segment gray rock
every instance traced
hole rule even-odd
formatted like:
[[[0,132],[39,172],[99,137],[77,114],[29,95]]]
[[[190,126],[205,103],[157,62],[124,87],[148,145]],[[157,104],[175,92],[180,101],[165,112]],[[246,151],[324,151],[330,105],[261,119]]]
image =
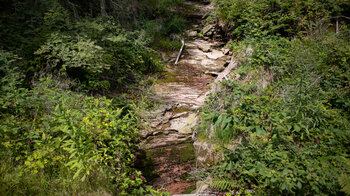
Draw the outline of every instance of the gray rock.
[[[171,121],[169,122],[171,123],[170,127],[165,130],[175,130],[182,134],[192,134],[192,130],[194,126],[196,126],[198,122],[198,118],[196,114],[193,113],[188,116],[189,117],[178,118]]]
[[[193,145],[194,147],[196,158],[196,162],[197,166],[201,168],[205,168],[211,165],[213,165],[219,162],[224,159],[224,155],[223,151],[219,150],[218,150],[221,145],[208,141],[204,141],[196,140]],[[242,137],[238,137],[231,144],[227,144],[226,143],[225,148],[231,150],[231,151],[235,151],[238,145],[242,141]],[[211,133],[206,133],[209,134]]]
[[[144,139],[148,137],[150,134],[151,133],[147,130],[141,130],[140,137]]]
[[[230,49],[229,48],[225,48],[222,50],[224,55],[228,55],[230,51]]]
[[[195,37],[199,34],[195,31],[189,31],[185,33],[187,34],[187,36],[191,37]]]
[[[175,115],[171,117],[171,119],[175,119],[186,115],[189,113],[187,112],[183,112],[181,113],[175,114]]]
[[[201,107],[197,105],[193,105],[190,109],[192,111],[198,111],[200,108]]]
[[[176,105],[176,107],[181,109],[185,109],[189,108],[189,105],[187,104],[180,103]]]
[[[204,52],[210,52],[211,50],[210,45],[207,45],[202,44],[198,45],[198,48]]]
[[[161,131],[155,131],[151,134],[154,136],[158,135],[162,133]]]
[[[216,60],[224,56],[225,56],[224,53],[218,50],[215,50],[211,51],[212,52],[206,54],[206,56],[210,59]]]
[[[206,26],[203,28],[203,35],[207,35],[208,36],[212,35],[215,28],[215,25],[214,24],[210,24]]]
[[[155,128],[161,124],[161,121],[156,120],[156,121],[151,122],[150,127]]]
[[[165,124],[165,123],[169,122],[169,121],[172,117],[172,112],[166,112],[161,119],[161,124]]]
[[[151,136],[146,139],[141,145],[141,149],[147,150],[145,149],[150,149],[168,146],[174,145],[182,143],[191,139],[191,136],[189,135],[185,135],[177,133],[171,133],[167,135],[162,134],[164,135]]]
[[[194,142],[194,146],[196,157],[196,162],[197,166],[201,168],[216,164],[217,163],[221,160],[223,159],[223,154],[220,154],[214,151],[217,145],[215,144],[204,141],[200,141],[198,140]]]
[[[204,181],[200,181],[196,182],[196,187],[195,194],[198,195],[204,195],[208,194],[208,196],[214,195],[213,196],[217,194],[210,194],[212,191],[209,185],[211,182],[212,184],[213,178],[210,176],[208,176]]]
[[[210,188],[208,184],[206,184],[202,183],[198,188],[196,191],[196,194],[194,195],[197,195],[209,192],[210,190]],[[197,183],[196,186],[198,186]]]
[[[219,74],[220,73],[207,71],[206,70],[205,74],[215,77],[217,77]]]
[[[206,71],[209,72],[220,72],[224,70],[224,68],[223,63],[215,61],[208,59],[203,59],[201,63],[201,64]]]
[[[205,55],[202,53],[204,52],[198,49],[187,49],[189,50],[185,50],[192,56],[198,56]]]

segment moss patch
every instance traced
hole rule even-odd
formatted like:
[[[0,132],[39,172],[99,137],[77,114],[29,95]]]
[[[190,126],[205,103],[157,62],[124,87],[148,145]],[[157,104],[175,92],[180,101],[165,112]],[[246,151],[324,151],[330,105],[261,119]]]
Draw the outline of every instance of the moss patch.
[[[187,162],[191,161],[191,162],[195,160],[195,156],[193,144],[191,143],[186,143],[188,144],[183,144],[184,148],[179,152],[180,154],[180,158],[182,162]]]
[[[173,115],[180,113],[186,112],[191,110],[188,108],[176,108],[174,109],[173,110]]]
[[[186,190],[181,193],[183,194],[189,194],[193,192],[195,189],[196,191],[196,184],[195,184],[193,185],[192,185],[186,189]]]

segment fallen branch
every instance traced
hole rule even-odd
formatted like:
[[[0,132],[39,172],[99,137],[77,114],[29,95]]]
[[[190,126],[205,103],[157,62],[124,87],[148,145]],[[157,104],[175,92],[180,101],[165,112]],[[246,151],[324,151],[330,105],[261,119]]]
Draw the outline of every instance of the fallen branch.
[[[178,65],[178,62],[183,51],[185,44],[184,39],[181,39],[182,45],[176,60],[175,63],[175,65]]]

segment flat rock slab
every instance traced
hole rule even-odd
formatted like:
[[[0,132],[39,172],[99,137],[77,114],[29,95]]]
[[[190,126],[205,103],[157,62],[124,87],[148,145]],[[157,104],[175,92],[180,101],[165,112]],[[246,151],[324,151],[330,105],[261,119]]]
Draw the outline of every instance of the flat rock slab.
[[[220,58],[225,56],[223,52],[218,50],[212,50],[211,52],[206,54],[206,55],[209,59],[216,60]]]
[[[186,48],[193,49],[194,49],[204,46],[209,46],[211,48],[217,48],[225,44],[223,42],[213,41],[208,41],[201,39],[196,39],[192,41],[190,41],[185,43]]]
[[[187,53],[191,56],[204,56],[202,57],[206,56],[206,52],[205,54],[202,50],[196,49],[187,49],[186,52],[189,52]]]
[[[169,128],[166,129],[168,130],[172,130],[177,131],[182,134],[192,134],[193,129],[196,124],[197,124],[198,120],[198,117],[194,112],[187,117],[178,118],[170,121],[171,124]]]
[[[210,52],[211,50],[211,49],[210,45],[206,45],[202,44],[204,45],[198,45],[198,49],[202,50],[204,52]]]
[[[216,61],[208,59],[204,59],[201,61],[201,65],[205,71],[203,72],[220,72],[224,70],[224,62],[222,61]]]
[[[195,31],[186,31],[186,35],[190,37],[195,37],[199,34]]]
[[[160,135],[152,136],[148,137],[146,141],[141,145],[141,149],[145,150],[150,149],[158,148],[163,147],[180,144],[187,141],[191,140],[191,136],[190,135],[186,135],[175,133],[170,133],[172,134],[164,135]]]

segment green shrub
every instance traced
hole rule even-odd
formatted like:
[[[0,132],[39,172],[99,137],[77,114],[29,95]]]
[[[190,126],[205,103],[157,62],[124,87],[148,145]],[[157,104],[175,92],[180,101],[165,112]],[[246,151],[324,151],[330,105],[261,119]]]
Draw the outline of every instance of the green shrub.
[[[153,73],[162,70],[162,66],[160,62],[159,57],[155,52],[147,47],[148,42],[146,37],[141,36],[143,32],[126,32],[111,21],[104,21],[98,19],[94,20],[85,20],[81,22],[77,22],[68,30],[64,29],[52,33],[46,41],[35,53],[37,56],[36,60],[40,63],[38,69],[45,73],[53,73],[62,75],[79,81],[79,86],[74,87],[89,91],[96,92],[109,89],[110,87],[117,88],[134,83],[139,80],[139,75]]]
[[[227,151],[220,170],[213,173],[221,179],[234,181],[236,186],[228,189],[240,190],[240,188],[251,189],[262,195],[335,195],[340,194],[341,186],[346,187],[343,182],[346,176],[340,174],[346,172],[344,158],[348,158],[350,133],[350,117],[348,111],[349,81],[349,43],[346,30],[336,35],[332,33],[320,35],[316,38],[307,38],[290,41],[276,37],[260,39],[246,40],[253,50],[251,55],[241,62],[245,72],[238,81],[225,80],[220,83],[220,91],[210,95],[202,111],[203,123],[200,134],[205,136],[209,139],[224,143],[231,143],[237,138],[242,138],[241,142],[235,151]],[[273,80],[264,89],[260,88],[265,72],[273,73]],[[213,135],[210,129],[212,125]]]
[[[53,33],[44,45],[42,45],[40,49],[35,52],[36,55],[42,55],[46,60],[48,70],[49,69],[56,69],[60,70],[65,71],[70,68],[81,68],[87,72],[100,73],[109,68],[109,65],[104,62],[104,53],[103,48],[99,46],[93,41],[85,37],[80,37],[77,39],[68,35],[65,35],[57,33]]]
[[[180,33],[184,32],[185,28],[186,28],[187,22],[184,18],[177,16],[175,16],[169,19],[169,20],[165,22],[166,33],[168,34],[175,33]]]
[[[256,37],[263,37],[267,35],[281,35],[287,37],[291,37],[298,35],[302,32],[308,32],[313,31],[322,24],[323,20],[332,16],[341,15],[342,11],[346,12],[349,7],[348,3],[344,0],[334,1],[329,0],[325,1],[314,0],[310,1],[305,0],[299,1],[294,1],[290,0],[286,1],[266,0],[259,0],[255,1],[245,0],[213,0],[217,8],[217,16],[228,24],[232,30],[232,34],[237,38]]]
[[[155,44],[158,49],[165,51],[176,51],[180,49],[182,45],[181,41],[179,40],[175,40],[163,39],[161,40],[160,40]]]
[[[40,193],[70,193],[86,191],[101,187],[103,191],[111,193],[117,192],[124,194],[140,186],[143,182],[139,177],[140,173],[131,167],[134,158],[133,151],[137,147],[135,143],[138,123],[138,117],[132,113],[121,116],[123,109],[112,107],[112,101],[105,98],[94,98],[64,90],[65,84],[56,83],[49,79],[41,79],[34,88],[26,93],[19,104],[14,107],[23,109],[15,113],[1,113],[2,120],[0,127],[2,165],[10,170],[1,170],[1,176],[2,188],[1,192],[6,193],[30,194],[41,189]],[[40,181],[34,182],[27,178],[29,176]],[[21,190],[21,184],[25,183],[25,189]]]
[[[342,187],[342,191],[349,195],[350,193],[350,159],[347,159],[345,162],[346,166],[345,167],[345,172],[340,175],[338,179],[339,183],[341,186]]]

